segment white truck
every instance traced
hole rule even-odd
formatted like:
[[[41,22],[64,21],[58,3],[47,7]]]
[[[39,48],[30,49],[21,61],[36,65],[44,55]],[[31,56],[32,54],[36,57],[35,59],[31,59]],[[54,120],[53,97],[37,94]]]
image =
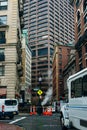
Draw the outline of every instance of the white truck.
[[[14,116],[15,115],[19,114],[18,113],[18,103],[17,99],[11,99],[5,98],[7,99],[0,99],[0,119],[2,117],[6,118],[4,117],[9,117],[11,120]]]
[[[62,105],[61,112],[60,120],[61,122],[62,130],[67,130],[69,127],[69,130],[73,127],[78,129],[81,130],[87,130],[87,68],[84,69],[71,76],[67,79],[68,95],[68,103],[63,106]]]

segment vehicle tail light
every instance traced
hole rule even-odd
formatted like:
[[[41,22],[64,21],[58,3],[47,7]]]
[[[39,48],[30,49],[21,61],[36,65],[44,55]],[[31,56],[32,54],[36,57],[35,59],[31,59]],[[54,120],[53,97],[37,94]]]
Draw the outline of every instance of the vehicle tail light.
[[[5,106],[3,104],[2,106],[2,112],[4,112],[4,110]]]

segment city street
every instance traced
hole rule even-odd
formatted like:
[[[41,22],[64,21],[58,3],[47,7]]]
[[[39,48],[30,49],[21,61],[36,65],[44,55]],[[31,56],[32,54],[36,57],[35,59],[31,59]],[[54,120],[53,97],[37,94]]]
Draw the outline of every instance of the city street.
[[[59,119],[59,115],[60,114],[56,113],[51,116],[44,116],[34,115],[30,116],[29,114],[19,114],[19,115],[14,117],[14,120],[4,119],[6,120],[2,119],[1,118],[0,123],[7,123],[12,125],[12,124],[20,127],[21,129],[20,130],[45,130],[43,129],[48,130],[61,130]],[[13,130],[18,130],[20,129],[10,129]],[[71,129],[74,130],[76,129]],[[2,130],[1,128],[0,130]]]

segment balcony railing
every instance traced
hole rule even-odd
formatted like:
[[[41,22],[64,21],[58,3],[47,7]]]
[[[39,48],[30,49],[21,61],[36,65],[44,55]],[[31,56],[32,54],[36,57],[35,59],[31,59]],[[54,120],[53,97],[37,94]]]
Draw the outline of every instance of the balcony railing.
[[[6,43],[6,39],[5,38],[1,38],[3,39],[0,39],[0,44],[5,44]]]

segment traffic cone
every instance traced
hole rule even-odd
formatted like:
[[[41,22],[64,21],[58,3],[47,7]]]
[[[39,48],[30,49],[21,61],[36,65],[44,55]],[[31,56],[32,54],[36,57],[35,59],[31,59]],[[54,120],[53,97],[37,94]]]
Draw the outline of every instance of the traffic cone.
[[[43,115],[47,115],[46,114],[47,109],[44,107],[43,108]]]
[[[52,114],[52,108],[49,108],[49,110],[48,115],[51,116]]]
[[[33,115],[32,109],[33,110],[31,105],[30,107],[30,115]]]
[[[33,115],[36,115],[37,114],[36,109],[35,105],[34,107],[33,105]]]

